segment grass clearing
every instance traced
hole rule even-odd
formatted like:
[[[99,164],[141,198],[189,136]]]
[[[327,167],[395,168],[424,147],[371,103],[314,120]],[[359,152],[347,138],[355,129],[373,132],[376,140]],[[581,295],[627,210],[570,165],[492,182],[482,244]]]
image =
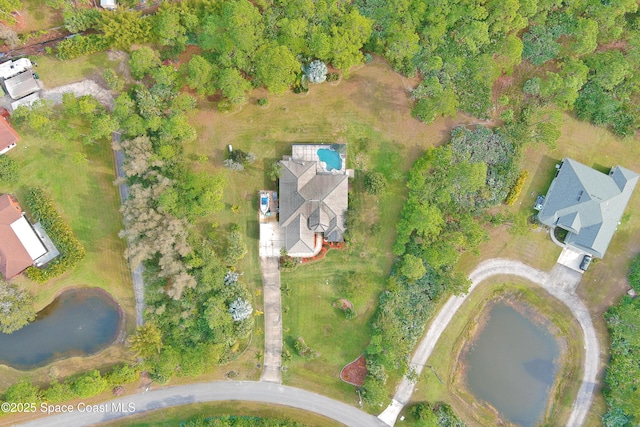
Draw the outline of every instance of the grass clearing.
[[[500,421],[493,412],[475,400],[471,392],[465,388],[460,377],[462,365],[458,358],[465,342],[470,339],[475,320],[485,311],[485,304],[500,295],[507,294],[532,306],[552,323],[557,335],[564,342],[561,346],[563,352],[552,397],[551,411],[547,418],[551,425],[562,425],[568,418],[575,397],[581,382],[583,357],[582,333],[579,325],[564,305],[541,289],[525,280],[518,279],[518,284],[507,284],[511,277],[494,277],[474,291],[460,309],[439,341],[432,356],[428,362],[432,369],[424,369],[411,401],[416,402],[424,400],[435,401],[445,401],[453,405],[457,414],[471,425],[499,425]],[[444,384],[434,375],[435,371]]]
[[[288,419],[302,423],[308,426],[321,427],[329,427],[336,426],[336,422],[317,414],[285,406],[264,404],[255,402],[230,401],[228,402],[194,404],[159,410],[127,418],[123,420],[114,421],[102,424],[106,427],[121,427],[176,426],[187,419],[201,415],[208,417],[231,415],[251,416],[278,419]]]
[[[104,141],[97,144],[85,145],[80,141],[69,139],[60,144],[22,132],[22,138],[17,147],[7,154],[20,164],[20,181],[15,184],[0,184],[0,193],[14,193],[24,207],[24,197],[28,189],[35,186],[42,187],[53,199],[57,210],[70,225],[77,237],[86,248],[86,256],[77,269],[40,285],[30,281],[24,276],[13,279],[34,293],[36,307],[39,311],[59,293],[66,288],[87,286],[104,288],[120,304],[125,313],[127,332],[132,332],[135,326],[135,304],[129,267],[123,256],[126,243],[117,236],[123,224],[119,211],[120,201],[117,189],[113,184],[115,176],[112,150],[109,143]],[[67,372],[68,367],[75,364],[74,372],[81,367],[103,366],[107,360],[113,361],[129,355],[121,344],[104,351],[104,357],[94,356],[78,362],[78,358],[52,363],[62,372]],[[22,373],[4,366],[0,368],[0,390],[14,382]],[[31,371],[35,382],[48,382],[46,367]],[[79,154],[86,156],[86,161],[77,161]]]
[[[45,84],[46,88],[53,88],[86,79],[102,80],[102,74],[103,70],[110,68],[115,70],[120,61],[118,60],[110,60],[107,52],[99,52],[93,54],[87,55],[71,60],[63,61],[58,59],[53,55],[43,55],[29,58],[38,65],[35,70],[38,74],[41,81]]]
[[[46,0],[22,0],[23,8],[21,12],[19,25],[17,31],[20,34],[44,30],[62,25],[63,21],[61,10],[55,9],[47,5]]]

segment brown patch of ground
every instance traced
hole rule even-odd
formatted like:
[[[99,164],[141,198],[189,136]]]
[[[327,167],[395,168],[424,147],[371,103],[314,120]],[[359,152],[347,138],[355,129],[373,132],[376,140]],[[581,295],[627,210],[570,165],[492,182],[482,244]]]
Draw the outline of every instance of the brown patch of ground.
[[[366,360],[364,355],[361,355],[355,360],[344,366],[340,373],[341,380],[347,383],[355,386],[360,387],[364,385],[365,378],[368,372],[366,365]]]
[[[610,50],[617,50],[626,51],[627,46],[629,41],[625,40],[617,40],[606,44],[602,44],[597,47],[596,51],[600,52]]]
[[[337,308],[343,311],[349,309],[353,310],[354,307],[352,303],[347,299],[342,298],[344,299],[339,299],[335,301],[332,305],[334,308]]]

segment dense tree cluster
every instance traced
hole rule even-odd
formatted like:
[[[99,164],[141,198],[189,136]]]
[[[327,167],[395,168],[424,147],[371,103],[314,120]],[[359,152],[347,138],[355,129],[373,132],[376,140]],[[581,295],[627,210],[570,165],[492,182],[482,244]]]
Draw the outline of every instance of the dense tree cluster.
[[[385,290],[380,297],[379,306],[372,323],[372,339],[366,351],[369,372],[364,387],[366,400],[373,405],[386,400],[386,371],[399,371],[402,375],[406,369],[409,355],[434,309],[434,302],[440,295],[465,293],[469,283],[467,278],[453,269],[463,251],[476,249],[488,236],[477,219],[486,209],[502,202],[516,179],[519,148],[506,133],[479,127],[472,130],[460,127],[452,130],[450,144],[429,150],[417,160],[409,173],[407,185],[409,192],[397,229],[398,235],[392,250],[397,257]]]
[[[151,42],[162,48],[162,58],[174,57],[185,50],[187,45],[195,43],[203,50],[203,55],[194,55],[188,65],[186,83],[203,96],[219,91],[232,104],[242,103],[245,99],[244,93],[252,87],[264,86],[275,94],[288,89],[302,73],[304,65],[317,58],[347,72],[350,68],[365,61],[361,50],[372,32],[372,21],[361,15],[356,7],[347,3],[334,1],[317,3],[302,0],[255,4],[246,0],[232,0],[215,3],[200,1],[185,3],[163,2],[156,14],[144,17],[138,12],[120,10],[113,12],[67,6],[63,14],[65,27],[72,32],[92,30],[91,34],[76,36],[63,41],[57,46],[57,56],[62,59],[71,59],[81,55],[111,48],[130,50],[133,44]],[[135,78],[141,78],[146,74],[145,69],[159,60],[158,54],[146,46],[132,53],[132,73]]]
[[[624,296],[622,301],[608,309],[604,316],[607,324],[611,339],[610,358],[604,377],[604,385],[603,392],[607,405],[607,412],[603,418],[603,424],[607,427],[636,425],[640,417],[640,390],[637,383],[640,376],[640,332],[638,328],[640,321],[640,299]],[[640,289],[640,256],[637,256],[631,263],[628,279],[632,287],[636,290]]]
[[[395,69],[409,75],[420,73],[423,82],[413,91],[415,116],[428,123],[441,115],[453,115],[459,109],[480,118],[488,117],[493,103],[491,98],[494,82],[502,75],[508,75],[525,59],[537,67],[523,70],[531,76],[523,91],[536,97],[525,102],[537,107],[549,103],[567,111],[575,108],[579,117],[600,125],[609,125],[614,132],[622,136],[631,135],[640,124],[640,112],[637,107],[640,90],[636,80],[640,70],[639,58],[640,30],[635,19],[639,5],[633,1],[607,2],[539,2],[523,0],[476,2],[447,0],[435,3],[422,0],[399,1],[357,0],[361,13],[374,20],[373,35],[365,46],[383,55]],[[541,88],[533,91],[533,82]]]
[[[235,226],[228,234],[225,245],[219,243],[225,240],[215,232],[201,233],[191,226],[196,221],[201,221],[222,208],[222,198],[225,182],[223,176],[192,172],[184,155],[183,144],[194,141],[195,131],[189,124],[185,112],[194,107],[190,97],[178,93],[174,68],[162,66],[153,51],[142,48],[133,52],[130,64],[143,82],[134,85],[116,99],[113,115],[122,128],[123,140],[113,144],[124,153],[123,171],[130,190],[122,208],[126,228],[120,234],[128,240],[127,256],[133,265],[143,262],[146,268],[145,293],[148,309],[145,315],[147,323],[130,340],[132,349],[145,359],[145,364],[155,381],[165,382],[175,375],[197,376],[216,364],[228,361],[241,340],[249,336],[253,323],[251,298],[238,273],[229,271],[247,251],[240,228]]]

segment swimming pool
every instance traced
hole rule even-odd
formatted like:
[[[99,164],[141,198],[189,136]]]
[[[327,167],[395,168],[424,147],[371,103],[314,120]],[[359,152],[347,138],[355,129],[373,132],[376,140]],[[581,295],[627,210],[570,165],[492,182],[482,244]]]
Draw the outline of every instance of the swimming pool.
[[[335,170],[342,170],[342,159],[339,153],[333,150],[329,149],[318,149],[317,153],[320,160],[326,164],[328,171]]]

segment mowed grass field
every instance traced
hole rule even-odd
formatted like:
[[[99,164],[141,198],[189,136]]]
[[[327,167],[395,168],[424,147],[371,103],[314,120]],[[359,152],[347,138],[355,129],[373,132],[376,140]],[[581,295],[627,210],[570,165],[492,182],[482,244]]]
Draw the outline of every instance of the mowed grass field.
[[[46,0],[22,0],[23,7],[18,18],[18,23],[12,27],[20,34],[44,30],[63,25],[62,11],[48,6]]]
[[[123,225],[119,211],[120,201],[117,188],[113,183],[115,177],[113,155],[109,141],[103,141],[97,144],[85,145],[80,141],[66,140],[61,143],[55,143],[19,131],[22,138],[17,147],[5,154],[18,162],[20,169],[20,181],[15,184],[0,184],[0,193],[14,193],[25,209],[25,195],[29,188],[41,187],[52,197],[59,213],[69,224],[86,249],[86,257],[76,270],[42,284],[32,282],[22,275],[13,280],[17,283],[22,284],[34,294],[37,311],[49,304],[57,294],[70,287],[99,287],[105,289],[124,309],[127,333],[135,329],[135,305],[129,267],[123,255],[126,243],[117,236]],[[98,356],[68,359],[29,372],[35,382],[48,382],[49,367],[54,366],[61,376],[92,367],[106,365],[124,357],[132,358],[121,343],[106,350]],[[14,382],[21,373],[3,366],[0,369],[0,390]],[[86,161],[77,161],[82,156],[86,156]]]

